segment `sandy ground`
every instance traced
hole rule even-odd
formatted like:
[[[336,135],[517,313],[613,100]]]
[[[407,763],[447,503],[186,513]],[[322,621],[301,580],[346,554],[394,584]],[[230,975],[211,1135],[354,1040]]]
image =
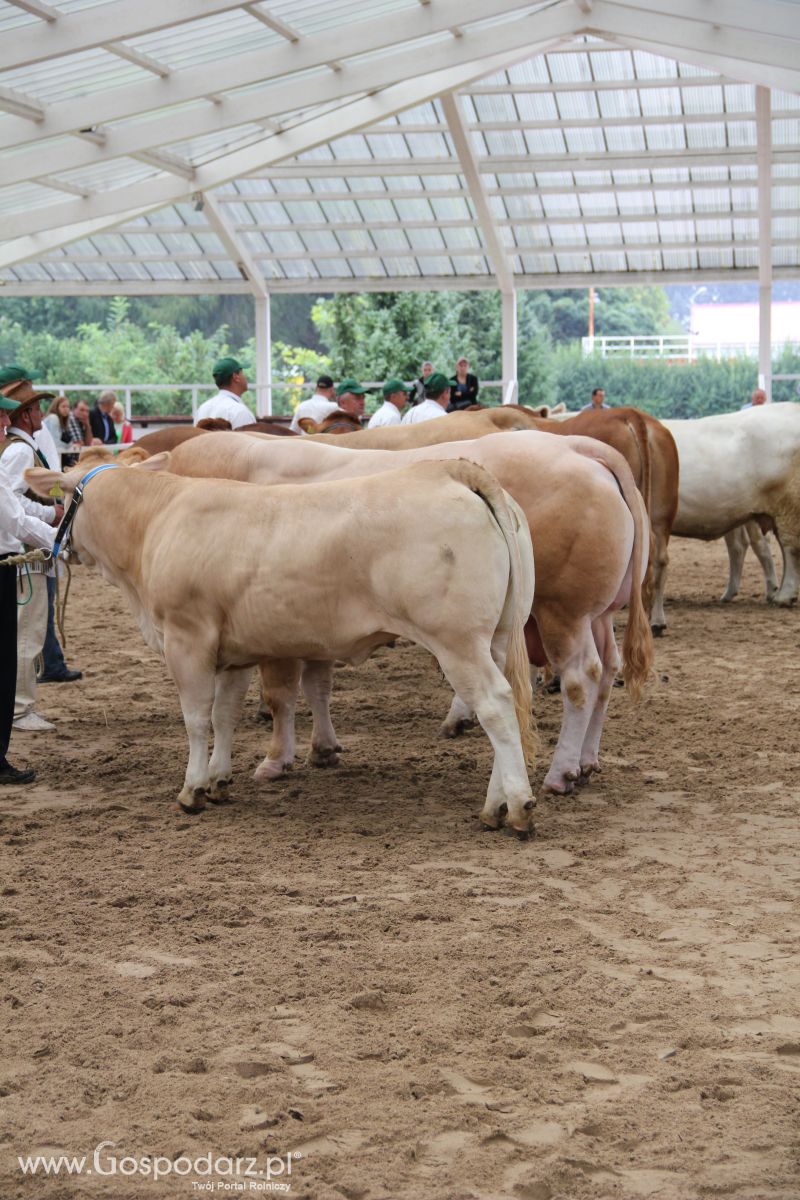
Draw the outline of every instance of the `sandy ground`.
[[[800,1195],[797,1124],[800,1089],[798,746],[800,613],[766,609],[751,557],[741,599],[727,609],[715,603],[724,583],[723,548],[683,542],[674,545],[669,635],[657,645],[658,681],[638,712],[615,690],[607,726],[604,775],[575,798],[540,800],[533,841],[480,832],[477,820],[491,765],[488,742],[478,730],[456,744],[435,738],[449,695],[428,655],[411,647],[383,651],[361,669],[339,671],[334,715],[346,753],[338,771],[304,767],[262,789],[250,777],[266,743],[252,691],[237,738],[235,803],[189,819],[175,809],[187,751],[176,695],[159,662],[145,648],[117,592],[78,568],[68,620],[69,658],[86,672],[82,684],[42,689],[42,710],[59,722],[57,734],[18,736],[13,761],[36,763],[41,783],[2,794],[4,1063],[1,1068],[1,1197],[189,1196],[207,1176],[97,1175],[91,1153],[101,1141],[100,1171],[125,1155],[256,1157],[292,1153],[291,1196],[356,1200],[580,1200],[591,1197],[793,1199]],[[24,1178],[16,1155],[86,1153],[93,1175]],[[546,743],[556,738],[561,700],[542,696],[536,703]],[[251,1195],[271,1180],[247,1175],[238,1182]],[[231,1194],[232,1176],[215,1174],[215,1195]],[[301,748],[308,745],[308,720],[302,712]]]

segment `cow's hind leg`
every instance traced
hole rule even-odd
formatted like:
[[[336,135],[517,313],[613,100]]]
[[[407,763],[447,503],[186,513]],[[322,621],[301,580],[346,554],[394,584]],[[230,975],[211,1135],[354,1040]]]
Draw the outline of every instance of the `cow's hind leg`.
[[[462,642],[456,647],[432,648],[446,678],[462,702],[473,710],[491,742],[495,753],[495,761],[481,818],[487,827],[498,828],[503,810],[507,811],[507,824],[521,833],[527,832],[534,803],[529,783],[511,686],[494,660],[486,644]]]
[[[178,797],[179,806],[188,813],[200,812],[205,806],[205,801],[210,789],[208,743],[215,689],[214,653],[209,646],[204,649],[188,632],[177,635],[165,629],[164,644],[165,659],[178,690],[189,742],[189,756],[183,788]]]
[[[608,613],[592,622],[592,630],[602,669],[595,706],[590,716],[580,756],[580,772],[582,780],[586,780],[594,772],[600,772],[599,748],[609,700],[615,677],[620,665],[620,658],[614,633],[612,614]]]
[[[582,618],[570,629],[562,619],[551,620],[546,614],[539,614],[539,625],[554,667],[560,676],[563,711],[562,725],[554,757],[544,781],[547,790],[560,794],[570,793],[580,776],[581,756],[590,721],[596,707],[603,669],[597,650],[588,618]]]
[[[338,753],[341,749],[336,737],[330,715],[330,700],[333,683],[333,661],[305,661],[302,665],[301,687],[312,712],[313,723],[312,730],[312,747],[310,757],[311,764],[320,767],[336,766],[339,762]]]
[[[232,780],[231,762],[233,734],[240,714],[242,702],[249,686],[252,675],[252,668],[247,668],[223,671],[217,674],[215,692],[211,718],[214,740],[213,751],[209,765],[210,792],[209,799],[215,803],[224,802],[228,796],[228,789]]]
[[[271,710],[273,718],[273,732],[267,755],[256,769],[254,779],[261,780],[277,777],[292,766],[295,755],[295,714],[301,667],[300,659],[270,659],[261,661],[260,668],[262,693]]]
[[[652,564],[653,582],[653,600],[650,619],[651,628],[654,636],[662,636],[667,627],[667,620],[665,610],[665,599],[666,577],[669,560],[668,546],[669,540],[669,528],[653,527],[653,560]]]

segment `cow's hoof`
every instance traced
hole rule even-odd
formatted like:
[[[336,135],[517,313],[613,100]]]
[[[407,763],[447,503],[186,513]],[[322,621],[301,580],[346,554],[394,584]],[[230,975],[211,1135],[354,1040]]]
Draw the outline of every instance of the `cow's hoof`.
[[[335,748],[312,748],[309,758],[310,764],[315,767],[320,768],[334,767],[339,765],[339,756],[337,752],[341,747],[337,745]]]
[[[208,796],[209,801],[216,805],[223,805],[231,802],[231,797],[229,791],[232,782],[232,778],[218,780],[212,783]]]
[[[545,780],[543,786],[543,790],[548,793],[564,796],[572,794],[574,790],[574,777],[567,775],[561,779]]]
[[[292,763],[283,763],[283,760],[273,760],[265,759],[256,769],[254,773],[254,780],[261,781],[278,778],[284,773],[292,769]]]
[[[272,723],[272,713],[269,707],[263,704],[260,704],[257,713],[257,719],[258,719],[267,723]]]
[[[781,596],[780,593],[776,593],[773,597],[770,602],[774,606],[787,608],[791,607],[797,603],[797,597],[791,596],[792,597]]]
[[[475,727],[475,720],[472,718],[462,718],[452,723],[446,723],[442,725],[439,732],[441,737],[453,739],[462,736],[466,731]]]
[[[529,822],[523,826],[509,825],[507,827],[510,833],[518,840],[522,842],[530,840],[535,835],[535,829]]]
[[[561,681],[559,675],[556,675],[545,685],[544,690],[546,694],[559,694],[561,691]]]
[[[724,592],[720,597],[720,603],[725,603],[723,604],[731,603],[735,597],[736,593],[732,593]]]
[[[666,624],[652,624],[651,627],[652,636],[655,638],[661,638],[665,633],[667,628]]]
[[[498,814],[484,811],[480,816],[481,830],[484,832],[496,832],[500,830],[501,826],[501,820]]]
[[[205,807],[207,795],[207,789],[198,787],[192,790],[184,789],[179,796],[178,803],[181,810],[187,814],[192,815],[200,813]]]

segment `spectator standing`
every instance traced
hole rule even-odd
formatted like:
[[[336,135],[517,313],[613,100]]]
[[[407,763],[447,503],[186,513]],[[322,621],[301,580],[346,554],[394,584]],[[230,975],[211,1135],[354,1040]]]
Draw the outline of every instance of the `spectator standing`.
[[[313,422],[312,429],[327,416],[338,409],[335,397],[336,391],[333,379],[328,375],[323,374],[317,380],[315,393],[310,398],[299,403],[293,415],[290,428],[293,432],[302,433],[306,432],[301,422],[305,420]]]
[[[70,409],[68,397],[61,395],[56,397],[49,407],[48,412],[44,420],[43,428],[48,430],[51,435],[58,458],[52,465],[57,466],[59,462],[64,469],[73,465],[77,460],[77,454],[67,452],[74,441],[74,433],[70,421]],[[50,457],[44,448],[45,457],[50,461]]]
[[[90,415],[90,423],[93,437],[103,444],[116,444],[117,440],[113,419],[111,413],[114,405],[117,401],[117,395],[112,391],[104,391],[100,395]]]
[[[397,425],[401,424],[401,413],[408,400],[408,390],[405,384],[396,377],[385,382],[382,389],[384,401],[380,408],[373,414],[368,423],[367,428]]]
[[[35,547],[47,549],[52,547],[55,531],[53,527],[26,512],[0,472],[0,785],[33,783],[36,772],[32,769],[17,769],[11,765],[6,757],[13,725],[17,670],[17,572],[15,568],[3,565],[3,560],[18,552],[23,542]],[[11,413],[17,410],[18,404],[0,393],[0,448],[3,444]]]
[[[450,381],[441,373],[434,373],[428,377],[426,386],[425,399],[418,405],[410,409],[402,419],[402,424],[411,424],[446,416],[451,394]]]
[[[42,426],[41,400],[53,400],[53,394],[37,392],[29,380],[6,385],[1,391],[6,397],[17,401],[17,407],[11,414],[9,430],[0,448],[0,476],[16,495],[27,515],[34,517],[48,525],[56,526],[63,515],[62,504],[46,505],[31,498],[24,477],[25,470],[36,465],[49,466],[48,461],[36,447],[34,436]],[[48,612],[48,590],[42,565],[35,563],[27,567],[21,581],[28,592],[27,600],[17,605],[17,663],[14,711],[14,729],[33,732],[48,730],[55,727],[35,711],[37,688],[35,663],[45,641]],[[23,548],[22,542],[16,538],[11,553],[20,553]]]
[[[122,403],[118,399],[112,408],[111,413],[114,424],[118,444],[129,444],[133,442],[133,429],[131,423],[127,420]]]
[[[219,392],[199,406],[195,415],[195,424],[205,418],[221,418],[229,421],[233,430],[254,423],[254,416],[250,409],[242,402],[241,396],[250,389],[244,367],[238,360],[230,356],[226,356],[216,361],[212,369],[212,374]]]
[[[582,407],[580,411],[592,409],[607,409],[611,406],[605,403],[605,393],[603,388],[596,388],[592,390],[590,402]]]
[[[434,368],[431,361],[427,360],[421,364],[420,375],[415,382],[414,387],[414,393],[412,399],[412,403],[416,405],[423,402],[425,398],[425,389],[427,381],[434,372]]]
[[[469,361],[465,356],[461,356],[456,363],[455,374],[451,380],[451,395],[449,411],[459,411],[476,404],[479,388],[479,381],[474,374],[469,373]]]

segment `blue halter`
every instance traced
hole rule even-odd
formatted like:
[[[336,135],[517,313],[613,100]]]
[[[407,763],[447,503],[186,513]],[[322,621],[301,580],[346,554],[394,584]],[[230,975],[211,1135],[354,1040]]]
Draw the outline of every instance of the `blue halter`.
[[[106,463],[97,466],[88,471],[81,479],[75,489],[72,500],[62,519],[57,531],[53,547],[53,560],[56,559],[62,547],[66,548],[69,541],[71,527],[82,499],[84,489],[89,480],[102,471],[119,468],[119,463]]]

